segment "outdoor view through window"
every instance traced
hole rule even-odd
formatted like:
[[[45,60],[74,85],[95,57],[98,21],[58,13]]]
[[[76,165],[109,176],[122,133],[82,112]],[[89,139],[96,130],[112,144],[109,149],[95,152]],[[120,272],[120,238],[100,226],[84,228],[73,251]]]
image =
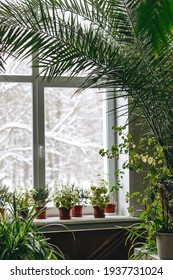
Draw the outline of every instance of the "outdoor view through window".
[[[104,163],[103,159],[98,152],[103,146],[103,119],[104,95],[96,89],[88,89],[80,94],[73,96],[73,94],[76,90],[75,85],[70,87],[63,86],[59,87],[53,87],[50,82],[44,89],[44,104],[38,104],[38,110],[43,110],[45,115],[44,123],[45,133],[45,181],[49,186],[53,185],[55,180],[62,179],[69,183],[74,183],[83,187],[88,186],[98,173],[104,174]],[[1,74],[0,87],[0,100],[1,104],[0,125],[0,185],[5,184],[13,188],[19,185],[28,185],[33,186],[33,157],[39,157],[37,152],[34,156],[32,145],[35,120],[32,121],[33,106],[35,90],[33,86],[35,79],[31,72],[30,66],[25,62],[15,64],[10,61],[7,65],[8,80],[3,81],[3,77]]]

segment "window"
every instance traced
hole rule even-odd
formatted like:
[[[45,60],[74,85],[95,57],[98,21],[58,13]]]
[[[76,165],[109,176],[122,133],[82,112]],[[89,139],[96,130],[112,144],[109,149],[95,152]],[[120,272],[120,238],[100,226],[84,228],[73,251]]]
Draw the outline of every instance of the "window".
[[[113,102],[107,100],[105,90],[89,89],[82,93],[74,96],[74,92],[83,81],[85,77],[78,77],[68,81],[65,76],[52,83],[41,82],[41,78],[35,78],[37,73],[31,71],[28,61],[15,62],[15,66],[9,58],[6,69],[7,79],[2,75],[0,77],[0,95],[2,110],[0,121],[1,155],[0,160],[1,169],[0,172],[0,184],[6,184],[14,187],[20,184],[31,184],[36,187],[47,184],[52,186],[55,179],[64,179],[68,182],[79,184],[84,187],[87,186],[98,173],[106,174],[109,173],[113,174],[115,168],[114,164],[107,167],[107,162],[98,153],[108,142],[113,143],[111,138],[106,131],[107,129],[111,130],[114,120],[114,113],[109,113],[109,103],[113,104]]]
[[[84,187],[88,185],[98,173],[104,173],[104,164],[103,159],[98,152],[103,146],[103,109],[104,103],[103,98],[103,94],[91,89],[87,89],[82,94],[74,96],[76,89],[74,88],[56,88],[47,87],[44,89],[45,124],[45,148],[46,178],[47,182],[52,183],[54,182],[55,178],[60,178],[65,180],[66,182],[71,183],[75,182],[79,186]]]

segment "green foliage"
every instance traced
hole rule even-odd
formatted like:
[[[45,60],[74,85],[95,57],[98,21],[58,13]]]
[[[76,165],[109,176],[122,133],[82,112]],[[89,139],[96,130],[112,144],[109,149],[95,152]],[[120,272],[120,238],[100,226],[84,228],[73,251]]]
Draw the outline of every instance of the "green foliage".
[[[172,14],[173,16],[173,1],[171,0],[144,0],[146,1],[141,1],[141,3],[138,10],[138,25],[137,23],[138,30],[144,34],[144,38],[149,37],[152,43],[154,52],[156,57],[157,57],[162,50],[164,48],[169,46],[172,47],[172,37],[173,19]]]
[[[108,182],[102,178],[100,179],[99,179],[95,182],[91,184],[90,189],[90,203],[94,206],[99,206],[100,209],[104,209],[106,207],[110,200],[108,192]]]
[[[34,200],[37,204],[37,206],[41,206],[41,207],[46,205],[49,201],[49,189],[47,185],[45,186],[41,186],[32,190],[32,195]]]
[[[33,204],[34,204],[33,195],[33,189],[32,189],[27,186],[17,186],[15,189],[15,198],[17,202],[18,209],[20,210],[24,210],[32,208]]]
[[[75,205],[86,205],[88,202],[89,194],[89,190],[87,189],[80,188],[74,185],[72,185],[72,187],[76,195],[74,196],[76,196],[76,200]]]
[[[61,207],[68,208],[68,209],[71,208],[78,203],[79,199],[78,192],[74,189],[74,185],[68,185],[64,184],[62,180],[60,180],[56,182],[57,191],[56,189],[53,200],[56,207],[59,208]]]
[[[13,195],[11,204],[8,215],[4,219],[0,219],[0,260],[40,260],[57,259],[59,252],[58,248],[53,248],[44,237],[40,232],[36,226],[33,221],[34,221],[36,214],[34,214],[34,207],[27,219],[23,219],[18,213],[17,202],[15,195]]]

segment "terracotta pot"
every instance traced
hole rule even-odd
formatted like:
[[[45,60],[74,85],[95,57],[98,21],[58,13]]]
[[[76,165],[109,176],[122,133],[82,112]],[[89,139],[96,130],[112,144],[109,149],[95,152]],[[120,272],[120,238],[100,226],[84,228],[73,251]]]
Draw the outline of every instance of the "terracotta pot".
[[[156,233],[156,238],[158,254],[159,258],[165,260],[173,260],[173,233]]]
[[[93,206],[94,212],[94,218],[104,218],[105,216],[104,209],[101,209],[97,206]]]
[[[81,205],[76,205],[71,209],[71,213],[72,217],[82,217],[82,212],[83,206]]]
[[[39,207],[39,206],[35,208],[35,210],[36,212],[41,211],[36,217],[36,219],[46,219],[47,217],[46,211],[46,207]]]
[[[0,208],[0,214],[4,220],[5,217],[5,209],[4,208]]]
[[[104,210],[106,214],[107,213],[115,213],[116,211],[116,204],[109,203]]]
[[[71,215],[70,214],[71,208],[67,208],[61,207],[59,209],[59,216],[60,220],[64,220],[71,219]]]

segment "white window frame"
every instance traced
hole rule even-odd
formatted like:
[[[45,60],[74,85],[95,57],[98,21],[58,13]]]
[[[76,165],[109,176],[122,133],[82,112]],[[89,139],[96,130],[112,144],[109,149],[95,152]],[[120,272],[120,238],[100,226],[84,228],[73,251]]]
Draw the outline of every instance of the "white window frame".
[[[49,82],[43,81],[41,76],[38,76],[38,69],[33,69],[32,75],[9,75],[5,76],[0,74],[0,82],[11,83],[32,83],[32,146],[33,176],[33,187],[45,186],[45,149],[44,112],[44,87],[66,87],[78,88],[84,81],[86,77],[75,77],[69,80],[65,76],[58,78],[53,82]],[[115,113],[115,99],[109,98],[109,93],[107,93],[104,109],[105,118],[103,123],[105,134],[105,138],[104,145],[105,149],[109,149],[114,143],[115,139],[114,134],[112,130],[116,118]],[[116,168],[116,161],[110,161],[105,158],[107,168],[105,173],[110,174],[108,180],[110,186],[114,184],[114,178],[115,180],[114,172]]]

